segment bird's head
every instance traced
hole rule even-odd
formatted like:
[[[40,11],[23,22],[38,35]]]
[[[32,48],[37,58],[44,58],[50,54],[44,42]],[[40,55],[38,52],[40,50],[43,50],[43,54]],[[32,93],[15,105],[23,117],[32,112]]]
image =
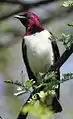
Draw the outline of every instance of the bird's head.
[[[25,26],[27,31],[29,31],[33,33],[42,31],[44,29],[41,24],[40,21],[39,17],[35,14],[31,12],[24,12],[23,14],[19,15],[15,15],[15,18],[19,19],[24,26]]]

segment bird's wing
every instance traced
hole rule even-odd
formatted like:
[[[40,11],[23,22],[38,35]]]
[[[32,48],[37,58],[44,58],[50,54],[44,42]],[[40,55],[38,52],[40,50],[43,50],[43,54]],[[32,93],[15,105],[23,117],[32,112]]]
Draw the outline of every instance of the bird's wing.
[[[51,42],[54,54],[54,63],[58,62],[57,61],[60,57],[60,55],[59,50],[57,45],[56,40],[52,40]],[[58,88],[55,89],[56,95],[57,95],[57,99],[59,99],[60,95],[60,85],[59,83]],[[60,80],[60,70],[58,70],[57,73],[57,79]]]
[[[25,39],[23,39],[22,44],[22,52],[23,60],[25,64],[29,78],[29,79],[33,79],[36,80],[36,79],[33,73],[32,72],[30,67],[29,64],[27,56],[27,48],[25,44]]]
[[[59,50],[57,45],[56,40],[54,40],[51,42],[52,44],[54,55],[54,64],[60,57],[60,55]]]

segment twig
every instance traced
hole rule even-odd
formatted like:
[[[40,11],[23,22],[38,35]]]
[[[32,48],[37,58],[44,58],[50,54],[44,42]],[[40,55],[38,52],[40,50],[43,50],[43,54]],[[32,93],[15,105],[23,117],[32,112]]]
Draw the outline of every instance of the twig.
[[[0,0],[0,3],[4,3],[11,4],[18,4],[23,6],[24,4],[24,2],[23,1],[19,1],[9,0]]]
[[[0,21],[2,21],[12,16],[13,15],[17,14],[24,11],[24,8],[21,8],[13,12],[0,17]]]
[[[14,96],[19,96],[26,93],[27,92],[23,90],[23,91],[18,92],[14,93]]]

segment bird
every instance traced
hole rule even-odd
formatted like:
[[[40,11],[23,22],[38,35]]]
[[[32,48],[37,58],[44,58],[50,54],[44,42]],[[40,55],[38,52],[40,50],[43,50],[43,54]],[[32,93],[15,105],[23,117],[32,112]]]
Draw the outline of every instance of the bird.
[[[40,19],[39,18],[36,14],[28,11],[29,12],[25,12],[19,15],[15,15],[15,18],[19,19],[21,23],[22,23],[26,30],[26,33],[25,31],[24,36],[22,42],[22,54],[23,58],[26,68],[28,75],[28,76],[30,80],[33,79],[36,81],[37,80],[39,80],[39,72],[44,73],[46,73],[51,65],[55,65],[53,64],[56,63],[56,62],[60,57],[59,49],[57,43],[55,39],[51,40],[51,37],[53,37],[53,34],[45,28],[43,26]],[[57,98],[58,99],[54,98],[53,99],[53,104],[52,102],[53,108],[55,105],[56,109],[56,112],[61,112],[62,110],[62,108],[58,100],[59,100],[60,94],[60,83],[58,86],[58,89],[55,89],[56,94]],[[57,74],[57,79],[60,80],[60,72],[58,69]],[[22,111],[19,115],[18,119],[24,119],[19,117],[24,117],[24,115],[22,115]]]

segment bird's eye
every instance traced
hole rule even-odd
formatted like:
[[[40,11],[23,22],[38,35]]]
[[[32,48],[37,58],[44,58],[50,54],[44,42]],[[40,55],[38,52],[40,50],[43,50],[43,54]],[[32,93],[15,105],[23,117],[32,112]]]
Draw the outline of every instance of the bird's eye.
[[[31,18],[31,14],[29,14],[28,13],[27,18]]]
[[[25,17],[29,19],[30,17],[31,19],[31,14],[24,14]]]
[[[27,17],[27,14],[24,14],[25,17]]]

